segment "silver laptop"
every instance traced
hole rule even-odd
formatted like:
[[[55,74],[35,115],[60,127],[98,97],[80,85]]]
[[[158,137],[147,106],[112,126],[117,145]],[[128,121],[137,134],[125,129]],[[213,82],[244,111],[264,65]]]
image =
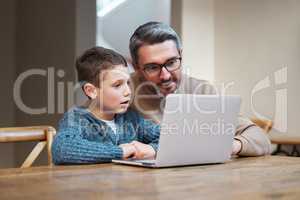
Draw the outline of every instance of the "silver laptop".
[[[232,145],[237,123],[237,119],[240,107],[240,96],[199,95],[185,94],[172,94],[167,96],[166,100],[166,104],[161,125],[161,130],[159,144],[155,160],[113,160],[114,163],[151,167],[155,168],[177,166],[205,164],[222,163],[230,159],[232,150]]]

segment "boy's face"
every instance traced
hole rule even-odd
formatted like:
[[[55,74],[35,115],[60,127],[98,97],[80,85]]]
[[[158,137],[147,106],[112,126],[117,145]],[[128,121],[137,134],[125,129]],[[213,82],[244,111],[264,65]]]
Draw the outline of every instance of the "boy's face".
[[[118,65],[110,69],[105,70],[101,72],[100,79],[100,88],[97,88],[97,104],[102,111],[108,114],[113,114],[125,112],[129,106],[131,95],[131,90],[129,84],[129,80],[130,76],[129,75],[128,68],[122,65]]]

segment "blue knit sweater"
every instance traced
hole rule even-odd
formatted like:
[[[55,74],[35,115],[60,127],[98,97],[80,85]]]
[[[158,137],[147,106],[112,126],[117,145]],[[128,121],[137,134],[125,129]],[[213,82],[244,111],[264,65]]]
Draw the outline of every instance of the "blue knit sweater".
[[[134,140],[151,145],[156,152],[157,150],[160,131],[160,127],[150,121],[145,119],[137,113],[130,110],[123,114],[117,114],[115,117],[115,121],[117,128],[116,134],[105,122],[98,119],[87,110],[81,107],[75,107],[65,113],[59,124],[59,130],[53,141],[52,149],[53,163],[58,164],[94,163],[111,162],[112,159],[121,159],[123,154],[122,150],[118,145],[125,143],[129,143]]]

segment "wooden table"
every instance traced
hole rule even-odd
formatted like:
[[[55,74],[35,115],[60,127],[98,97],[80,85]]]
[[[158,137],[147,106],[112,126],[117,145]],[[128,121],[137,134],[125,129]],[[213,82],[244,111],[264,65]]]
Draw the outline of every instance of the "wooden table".
[[[153,169],[111,164],[47,167],[40,167],[25,169],[6,169],[0,170],[0,200],[7,200],[27,199],[34,200],[53,200],[68,199],[72,200],[81,199],[85,200],[94,199],[103,199],[107,200],[112,199],[129,200],[140,199],[165,199],[169,200],[180,199],[252,199],[256,200],[261,199],[300,199],[300,159],[295,157],[267,156],[268,157],[248,158],[238,158],[224,164],[183,167],[159,169]]]

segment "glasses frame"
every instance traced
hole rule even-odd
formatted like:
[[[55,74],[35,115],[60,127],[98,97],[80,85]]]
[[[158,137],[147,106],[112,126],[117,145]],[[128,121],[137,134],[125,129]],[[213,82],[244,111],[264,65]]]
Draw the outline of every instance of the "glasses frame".
[[[159,71],[158,75],[160,75],[163,68],[164,68],[170,73],[177,70],[181,68],[182,57],[176,57],[172,58],[166,61],[165,63],[161,64],[154,64],[160,67],[160,71]],[[166,66],[169,61],[173,59],[175,60],[179,60],[179,63],[180,61],[178,68],[171,70],[169,70]],[[152,75],[147,72],[146,73],[146,69],[145,67],[142,69],[147,76],[154,76],[156,75]]]

